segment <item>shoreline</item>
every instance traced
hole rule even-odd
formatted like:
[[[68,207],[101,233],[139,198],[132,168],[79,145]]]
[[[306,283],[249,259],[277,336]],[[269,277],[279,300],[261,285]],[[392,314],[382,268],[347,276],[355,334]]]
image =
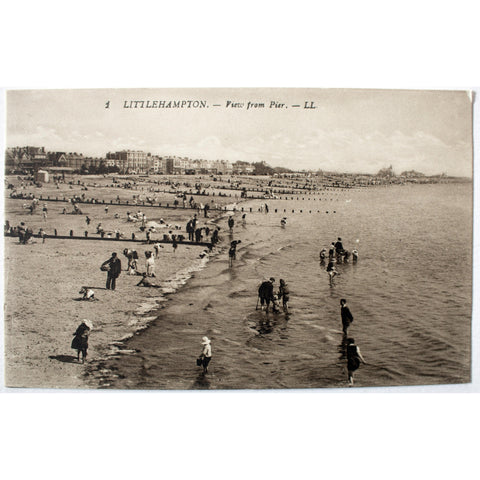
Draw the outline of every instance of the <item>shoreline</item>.
[[[157,313],[170,298],[200,270],[205,268],[209,260],[225,250],[224,231],[220,238],[220,242],[210,251],[206,245],[193,242],[180,242],[177,254],[172,254],[165,243],[160,252],[160,270],[155,281],[161,288],[150,288],[134,287],[140,277],[133,277],[133,284],[124,270],[119,278],[116,291],[106,293],[105,288],[97,286],[105,281],[105,273],[98,272],[90,282],[102,302],[68,302],[64,316],[51,305],[36,312],[36,301],[14,292],[22,289],[22,282],[29,276],[28,269],[43,269],[42,264],[50,264],[54,258],[76,255],[73,268],[78,275],[83,266],[84,256],[97,258],[94,263],[100,264],[102,254],[98,252],[85,253],[78,245],[81,240],[57,238],[54,243],[47,239],[44,245],[39,238],[33,238],[29,244],[21,245],[12,237],[4,236],[5,256],[6,301],[5,310],[5,388],[38,388],[85,389],[98,387],[88,383],[86,372],[92,362],[98,365],[113,355],[127,354],[126,341],[146,330],[157,317]],[[70,349],[71,335],[82,317],[93,318],[94,326],[89,347],[87,363],[79,365],[76,361],[76,352]],[[62,289],[55,289],[55,279],[46,281],[25,286],[41,293],[42,287],[52,292],[55,306],[65,301],[61,294]],[[199,220],[216,226],[230,211],[211,211],[210,216]],[[68,262],[59,259],[55,263],[60,277],[67,278],[73,273],[68,271]],[[61,285],[72,294],[77,292],[82,281],[69,282],[77,285]],[[137,249],[148,249],[153,247],[154,239],[151,245],[141,242]],[[32,318],[43,325],[37,327],[30,324]],[[121,256],[123,271],[127,260]],[[19,260],[15,251],[23,249]],[[114,244],[108,244],[108,250],[115,250]],[[49,331],[46,335],[41,332],[44,327]],[[87,242],[87,248],[90,249],[91,242]],[[60,252],[71,251],[67,255]],[[128,281],[131,285],[121,285]],[[107,239],[114,242],[118,239]],[[53,335],[54,330],[59,336]]]

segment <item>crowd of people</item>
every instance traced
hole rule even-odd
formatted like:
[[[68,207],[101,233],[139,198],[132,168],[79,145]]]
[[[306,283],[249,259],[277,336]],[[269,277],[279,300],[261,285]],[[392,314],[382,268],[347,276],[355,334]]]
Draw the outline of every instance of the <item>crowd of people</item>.
[[[354,263],[357,263],[359,254],[356,248],[351,252],[343,247],[342,239],[338,237],[337,241],[331,244],[328,250],[324,247],[320,252],[320,261],[321,265],[324,265],[328,256],[328,265],[327,263],[326,271],[329,277],[329,282],[332,287],[334,284],[334,279],[338,272],[335,267],[335,263],[348,263],[351,255]]]
[[[271,276],[268,280],[264,280],[260,285],[258,289],[258,297],[256,309],[258,308],[258,304],[260,301],[261,310],[265,310],[268,314],[270,303],[272,303],[272,311],[277,314],[280,310],[279,305],[280,300],[282,303],[283,312],[288,313],[288,305],[290,292],[287,284],[284,279],[280,279],[280,283],[279,288],[276,294],[274,292],[274,288],[275,278]]]
[[[155,260],[160,257],[160,249],[165,248],[153,236],[161,227],[164,241],[171,241],[174,253],[183,236],[178,234],[179,226],[168,224],[160,219],[158,228],[148,224],[146,214],[140,211],[135,213],[127,212],[126,222],[139,224],[140,231],[144,232],[147,245],[154,249],[145,251],[145,271],[141,271],[138,264],[139,256],[134,248],[124,248],[123,253],[127,260],[127,274],[141,277],[136,287],[161,288],[155,282]],[[277,289],[274,276],[262,282],[258,288],[257,310],[260,303],[261,310],[268,313],[270,308],[273,313],[279,313],[282,309],[285,314],[289,314],[290,289],[286,281],[281,278]],[[354,320],[345,298],[340,300],[342,327],[346,348],[348,382],[353,385],[353,376],[361,362],[366,363],[354,339],[348,336],[348,328]],[[215,223],[200,224],[201,210],[205,219],[209,217],[209,205],[206,204],[187,221],[185,229],[189,241],[198,243],[209,240],[212,245],[218,243],[220,227]],[[352,257],[355,263],[358,259],[358,252],[355,248],[351,251],[344,248],[342,240],[339,236],[328,248],[323,248],[320,253],[321,262],[329,261],[326,269],[331,285],[337,273],[334,263],[347,262]],[[86,362],[89,335],[94,326],[85,319],[76,330],[71,347],[77,351],[77,361]],[[115,251],[101,265],[101,270],[106,272],[106,289],[114,291],[117,286],[117,281],[122,271],[122,262]],[[198,358],[198,365],[203,367],[203,373],[207,374],[212,355],[211,340],[207,337],[202,338],[202,352]],[[234,215],[229,215],[226,220],[230,237],[230,246],[228,252],[230,267],[236,259],[237,247],[242,241],[232,239],[235,226]],[[4,231],[18,234],[20,243],[26,244],[33,235],[33,231],[22,222],[16,227],[11,227],[7,220]],[[89,200],[83,195],[71,197],[70,202],[73,206],[75,214],[80,210],[77,204]],[[33,196],[28,199],[33,201],[27,206],[32,215],[38,205],[38,200]],[[101,222],[97,222],[96,233],[103,236],[111,232],[106,232]],[[84,300],[94,299],[94,292],[85,286]],[[193,196],[188,199],[184,191],[181,197],[183,203],[188,202],[191,207],[194,203]],[[43,221],[47,223],[48,207],[45,203],[42,208]],[[265,203],[260,206],[259,211],[269,214],[269,206]],[[85,215],[87,227],[93,222],[91,215]],[[286,227],[288,218],[284,217],[280,220],[281,227]],[[111,215],[109,205],[103,207],[106,216]],[[242,214],[242,225],[246,225],[246,214]],[[45,242],[45,232],[42,227],[40,231]]]

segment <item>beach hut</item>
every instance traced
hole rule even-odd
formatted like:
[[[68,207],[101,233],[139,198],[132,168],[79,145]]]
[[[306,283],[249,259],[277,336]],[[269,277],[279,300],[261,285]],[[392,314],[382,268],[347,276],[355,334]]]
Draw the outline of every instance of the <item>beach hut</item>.
[[[47,171],[43,170],[38,170],[35,176],[35,181],[37,182],[44,183],[48,183],[49,181],[49,174]]]

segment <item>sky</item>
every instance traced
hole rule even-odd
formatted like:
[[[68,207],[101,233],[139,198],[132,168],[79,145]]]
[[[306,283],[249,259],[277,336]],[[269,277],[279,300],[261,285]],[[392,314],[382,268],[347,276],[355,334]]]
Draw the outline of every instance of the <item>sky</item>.
[[[295,170],[318,170],[358,173],[375,173],[391,164],[396,174],[412,169],[430,175],[444,173],[450,175],[472,177],[472,98],[466,91],[415,90],[314,89],[105,89],[75,90],[7,90],[7,147],[24,146],[43,146],[49,151],[75,152],[103,158],[107,152],[126,149],[141,150],[158,155],[174,155],[200,159],[256,162],[264,161],[273,166],[285,167]],[[154,102],[182,100],[204,101],[208,108],[124,108],[139,100]],[[247,108],[248,102],[263,103],[265,107]]]

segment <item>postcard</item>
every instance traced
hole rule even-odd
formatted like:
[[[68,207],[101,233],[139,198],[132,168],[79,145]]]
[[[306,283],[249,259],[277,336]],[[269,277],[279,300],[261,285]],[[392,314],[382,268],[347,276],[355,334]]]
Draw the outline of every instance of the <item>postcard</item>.
[[[8,90],[4,189],[5,203],[4,248],[5,282],[5,381],[7,387],[76,389],[213,390],[344,388],[461,384],[471,383],[473,214],[473,95],[471,91],[266,88]]]

